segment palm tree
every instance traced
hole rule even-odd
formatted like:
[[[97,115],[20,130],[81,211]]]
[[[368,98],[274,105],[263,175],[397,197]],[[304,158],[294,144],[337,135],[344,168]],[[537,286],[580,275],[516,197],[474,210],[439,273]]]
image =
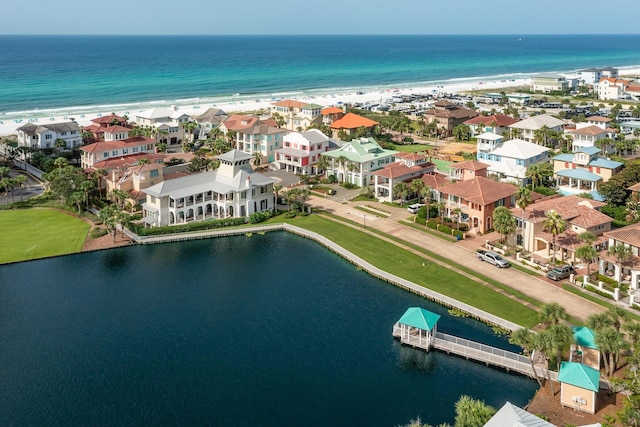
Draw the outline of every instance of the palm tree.
[[[282,185],[278,184],[273,184],[272,190],[274,194],[275,197],[274,210],[278,210],[276,209],[278,202],[279,198],[279,194],[282,189]]]
[[[22,190],[22,189],[26,187],[26,184],[28,180],[26,176],[25,176],[21,174],[12,179],[14,183],[14,184]],[[23,201],[23,195],[21,190],[20,193],[20,201]],[[13,197],[13,191],[12,193],[12,199]]]
[[[426,205],[426,212],[427,214],[426,219],[428,220],[430,217],[430,205],[432,193],[432,188],[429,186],[425,184],[421,189],[420,191],[420,195],[423,199]]]
[[[556,262],[556,240],[557,236],[565,230],[566,226],[566,221],[562,218],[558,212],[554,210],[550,210],[545,213],[546,218],[543,222],[543,230],[548,232],[552,234],[553,251],[552,256],[553,264],[557,263]]]
[[[262,159],[262,153],[259,151],[255,151],[253,154],[253,162],[254,166],[260,166]]]
[[[515,202],[517,206],[521,209],[522,213],[521,222],[520,226],[522,239],[522,244],[524,244],[524,237],[525,217],[525,213],[526,207],[532,203],[532,197],[531,192],[527,187],[522,187],[515,193]]]
[[[87,212],[89,209],[89,196],[91,192],[95,186],[95,182],[91,180],[84,180],[80,185],[80,189],[81,189],[83,193]]]
[[[59,138],[54,141],[54,147],[58,153],[64,148],[66,147],[66,142],[64,139],[60,138]]]
[[[622,327],[627,333],[628,337],[631,341],[632,348],[636,348],[636,347],[640,341],[640,323],[633,321],[635,322],[627,323]]]
[[[612,325],[611,319],[607,313],[600,313],[594,314],[589,316],[586,321],[586,325],[591,329],[596,332],[602,329],[610,328]]]
[[[444,200],[439,200],[436,204],[440,218],[442,221],[444,219],[444,215],[446,206],[446,204]]]
[[[590,270],[590,266],[593,261],[598,257],[598,253],[595,249],[591,244],[586,244],[576,249],[576,256],[583,261],[587,263],[587,277],[591,277]]]
[[[349,161],[346,156],[342,155],[336,159],[339,165],[343,172],[342,181],[340,182],[344,182],[346,174],[346,166]]]
[[[613,247],[608,250],[608,255],[613,255],[616,259],[621,268],[624,263],[632,256],[632,248],[621,243],[618,243]]]
[[[96,169],[93,173],[93,178],[95,181],[96,185],[99,190],[99,197],[102,198],[102,177],[107,175],[107,171],[104,169],[98,168],[100,169]]]
[[[318,173],[323,172],[327,170],[331,164],[331,158],[327,156],[320,155],[317,165],[317,171]]]
[[[562,357],[563,349],[569,345],[573,338],[573,334],[571,329],[567,325],[558,324],[553,326],[549,330],[553,338],[554,352],[556,359],[556,369],[560,370],[560,366]]]
[[[357,169],[357,167],[355,163],[351,161],[349,161],[346,167],[350,174],[351,174],[351,178],[350,182],[355,184],[355,180],[353,175],[355,170]]]
[[[549,359],[553,356],[555,349],[555,344],[553,335],[550,330],[546,329],[535,335],[534,344],[534,348],[543,355],[546,361],[547,365],[547,380],[550,384],[552,395],[555,395],[553,384],[550,377],[549,367]]]
[[[540,308],[538,315],[540,322],[552,324],[550,325],[554,326],[560,324],[560,320],[566,320],[568,316],[565,309],[560,305],[554,302],[554,303],[543,304]]]
[[[626,344],[621,333],[613,329],[605,328],[596,332],[595,341],[598,347],[605,355],[604,359],[605,365],[605,370],[608,376],[612,377],[617,368],[616,363],[616,356],[622,349],[626,348]]]
[[[411,191],[408,184],[404,182],[399,182],[394,185],[392,191],[393,189],[393,195],[396,196],[392,198],[400,198],[401,200],[401,206],[403,205],[404,201],[408,198]]]
[[[126,200],[128,196],[128,194],[127,193],[123,191],[118,189],[114,189],[111,193],[111,197],[114,202],[119,209],[122,209]]]
[[[480,427],[486,424],[496,412],[494,408],[488,405],[483,401],[474,399],[468,396],[462,395],[455,405],[456,416],[455,419],[455,427]]]
[[[622,322],[628,320],[629,316],[628,312],[620,307],[615,306],[611,306],[606,313],[609,318],[610,318],[612,327],[619,333],[622,326]]]
[[[494,210],[493,215],[493,224],[494,228],[497,232],[503,236],[502,241],[506,243],[508,235],[512,233],[516,230],[516,221],[509,209],[503,206],[500,206]]]
[[[456,223],[457,229],[459,232],[459,227],[462,211],[462,209],[458,207],[457,206],[454,210],[454,211],[456,218]]]
[[[413,179],[409,184],[409,186],[413,194],[417,195],[419,199],[420,198],[422,190],[425,186],[424,182],[420,179]]]
[[[531,356],[534,349],[535,343],[535,333],[528,329],[522,328],[514,331],[510,334],[509,339],[509,343],[522,347],[524,354],[529,357],[531,365],[532,371],[534,374],[537,382],[541,387],[542,383],[536,373],[533,360]]]

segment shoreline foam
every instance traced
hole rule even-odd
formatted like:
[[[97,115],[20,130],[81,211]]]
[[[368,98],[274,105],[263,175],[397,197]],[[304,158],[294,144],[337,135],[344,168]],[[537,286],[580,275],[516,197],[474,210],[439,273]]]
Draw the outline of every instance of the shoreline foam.
[[[245,113],[268,109],[273,102],[280,99],[293,99],[317,104],[323,107],[353,103],[375,103],[396,95],[454,93],[474,90],[511,88],[529,85],[531,76],[545,73],[516,73],[514,74],[501,74],[484,77],[455,78],[447,80],[406,83],[401,83],[389,86],[369,86],[358,88],[313,89],[267,94],[244,94],[240,93],[228,96],[190,97],[173,100],[155,100],[114,104],[60,107],[0,113],[0,136],[15,134],[18,127],[28,123],[44,124],[65,122],[73,117],[80,126],[85,126],[91,123],[91,119],[113,113],[120,115],[127,115],[132,120],[136,113],[153,108],[166,107],[174,107],[190,115],[202,114],[209,107],[219,108],[228,113]],[[618,67],[620,75],[640,75],[640,66]]]

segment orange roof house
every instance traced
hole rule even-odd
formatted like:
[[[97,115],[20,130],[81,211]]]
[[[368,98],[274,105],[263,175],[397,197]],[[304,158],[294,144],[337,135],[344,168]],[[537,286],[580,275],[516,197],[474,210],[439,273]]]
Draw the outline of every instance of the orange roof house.
[[[352,134],[359,128],[363,127],[370,130],[370,129],[379,124],[379,122],[363,117],[354,113],[347,113],[342,117],[330,124],[330,128],[336,133],[340,131],[344,131],[348,134]]]

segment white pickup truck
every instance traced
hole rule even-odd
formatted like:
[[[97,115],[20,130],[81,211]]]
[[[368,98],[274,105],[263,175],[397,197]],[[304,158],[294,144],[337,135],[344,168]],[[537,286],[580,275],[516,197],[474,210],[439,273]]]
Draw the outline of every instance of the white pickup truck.
[[[505,268],[510,267],[510,263],[500,255],[494,252],[487,251],[483,250],[479,250],[476,252],[477,258],[483,261],[487,262],[500,268]]]

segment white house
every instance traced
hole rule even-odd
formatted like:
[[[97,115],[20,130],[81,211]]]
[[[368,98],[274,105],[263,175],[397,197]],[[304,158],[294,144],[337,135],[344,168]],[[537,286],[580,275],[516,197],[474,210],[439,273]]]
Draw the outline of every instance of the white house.
[[[79,125],[74,121],[69,122],[42,124],[29,123],[17,128],[18,145],[35,149],[55,148],[55,141],[59,139],[63,140],[65,144],[64,148],[69,149],[76,148],[82,145],[82,138]]]
[[[521,183],[526,177],[526,172],[528,167],[534,164],[548,161],[550,157],[548,148],[519,139],[513,139],[505,141],[501,138],[495,138],[499,135],[493,134],[484,134],[477,137],[478,150],[477,157],[479,161],[489,165],[487,170],[488,174],[496,174],[501,180]]]
[[[516,129],[520,131],[520,135],[519,138],[528,142],[534,142],[535,138],[535,131],[542,129],[545,125],[548,130],[558,131],[562,131],[565,124],[564,121],[547,114],[543,114],[541,115],[537,115],[517,122],[509,126],[510,129]]]
[[[597,88],[598,98],[602,100],[614,100],[623,99],[627,88],[630,85],[628,80],[614,78],[602,77],[598,83]]]
[[[273,184],[277,180],[253,171],[251,165],[252,156],[236,149],[219,156],[221,164],[217,170],[177,178],[159,183],[144,190],[147,196],[146,201],[143,205],[143,215],[145,223],[151,226],[166,226],[207,219],[221,219],[229,217],[247,217],[256,212],[273,210],[275,206],[275,197],[273,193]]]
[[[329,151],[330,139],[317,129],[311,129],[303,133],[293,132],[284,135],[283,140],[283,148],[277,149],[275,163],[278,168],[296,173],[305,174],[316,174],[320,172],[317,166],[321,154]]]
[[[556,92],[560,92],[566,90],[569,86],[569,84],[564,76],[553,74],[540,74],[531,78],[531,92],[541,92],[545,93]]]
[[[436,165],[428,161],[426,156],[415,153],[397,153],[395,157],[397,161],[387,165],[383,168],[372,173],[372,177],[374,184],[374,195],[382,201],[393,202],[393,186],[400,182],[405,182],[409,183],[415,179],[420,179],[423,175],[435,173]]]
[[[183,124],[192,120],[190,116],[176,107],[164,108],[157,108],[145,110],[135,113],[134,118],[136,124],[145,127],[154,127],[165,132],[167,135],[160,135],[162,141],[166,136],[168,144],[175,144],[185,139],[185,133]]]

